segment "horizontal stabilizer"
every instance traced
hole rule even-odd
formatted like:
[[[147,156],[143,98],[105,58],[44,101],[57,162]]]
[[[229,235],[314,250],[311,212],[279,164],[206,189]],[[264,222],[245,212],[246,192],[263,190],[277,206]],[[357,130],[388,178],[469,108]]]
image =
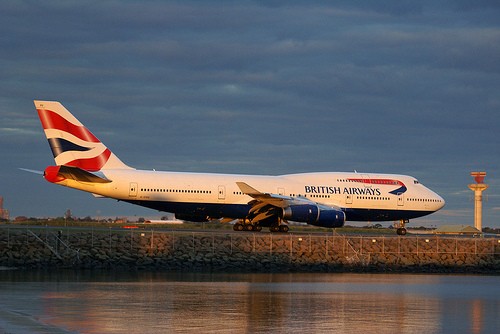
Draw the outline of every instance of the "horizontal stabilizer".
[[[23,168],[18,168],[21,170],[32,173],[40,175],[42,175],[45,173],[42,171],[29,169]]]
[[[62,181],[66,179],[69,179],[81,182],[94,183],[108,183],[112,181],[108,179],[103,175],[98,175],[94,173],[89,172],[77,167],[67,166],[61,165],[63,166],[51,166],[47,167],[44,173],[44,176],[47,181],[55,183]]]

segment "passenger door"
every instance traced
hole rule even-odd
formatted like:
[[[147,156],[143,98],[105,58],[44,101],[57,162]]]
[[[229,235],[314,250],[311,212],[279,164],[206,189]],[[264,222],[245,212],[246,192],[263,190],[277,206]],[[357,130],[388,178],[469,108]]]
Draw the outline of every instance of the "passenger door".
[[[138,184],[135,182],[131,182],[129,185],[129,197],[136,197],[137,195],[138,189]]]

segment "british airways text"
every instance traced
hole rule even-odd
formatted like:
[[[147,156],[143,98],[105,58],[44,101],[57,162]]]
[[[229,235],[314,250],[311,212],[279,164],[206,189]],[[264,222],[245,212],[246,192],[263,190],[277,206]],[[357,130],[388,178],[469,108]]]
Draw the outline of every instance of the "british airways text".
[[[361,195],[380,196],[381,192],[379,188],[372,189],[372,188],[347,187],[341,188],[342,187],[326,186],[315,186],[305,185],[305,193],[322,194],[340,194]]]

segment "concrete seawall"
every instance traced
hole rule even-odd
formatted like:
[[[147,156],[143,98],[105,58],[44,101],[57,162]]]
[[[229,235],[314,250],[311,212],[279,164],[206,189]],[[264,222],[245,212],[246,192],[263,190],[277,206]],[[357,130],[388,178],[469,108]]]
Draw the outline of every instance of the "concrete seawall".
[[[194,232],[139,230],[89,230],[64,229],[61,233],[54,229],[34,228],[16,228],[2,227],[0,231],[0,266],[22,268],[130,269],[232,271],[304,271],[330,272],[349,271],[372,272],[460,272],[500,274],[500,238],[443,237],[433,236],[352,236],[328,234],[306,234],[236,233],[220,231]]]

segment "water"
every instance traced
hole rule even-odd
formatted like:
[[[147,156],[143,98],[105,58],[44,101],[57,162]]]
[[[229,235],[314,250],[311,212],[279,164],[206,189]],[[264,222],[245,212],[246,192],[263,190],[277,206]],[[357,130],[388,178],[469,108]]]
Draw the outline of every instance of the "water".
[[[0,271],[0,333],[240,333],[483,333],[500,333],[500,276],[381,274],[218,274],[171,273],[43,272]]]

